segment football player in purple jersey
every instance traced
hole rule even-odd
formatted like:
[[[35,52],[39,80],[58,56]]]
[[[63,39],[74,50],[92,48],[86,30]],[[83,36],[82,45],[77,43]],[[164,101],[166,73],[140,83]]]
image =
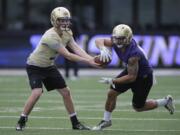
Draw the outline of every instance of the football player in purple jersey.
[[[163,106],[172,114],[174,113],[174,109],[175,109],[173,101],[173,96],[169,95],[161,99],[154,100],[154,99],[147,99],[149,93],[153,84],[153,70],[150,64],[149,63],[145,53],[143,50],[136,42],[133,38],[133,34],[131,29],[128,25],[122,24],[121,24],[114,27],[111,38],[107,39],[98,39],[95,41],[96,45],[100,50],[101,54],[101,60],[105,61],[109,61],[111,52],[106,48],[111,48],[115,50],[116,53],[119,58],[126,66],[125,70],[118,75],[114,78],[111,78],[105,77],[100,80],[101,83],[110,84],[110,89],[107,95],[105,106],[104,116],[102,120],[97,126],[93,127],[93,130],[101,130],[112,125],[111,118],[111,114],[115,108],[116,104],[117,96],[125,92],[130,88],[133,94],[132,101],[132,105],[134,109],[138,112],[146,111],[154,109],[158,107]]]

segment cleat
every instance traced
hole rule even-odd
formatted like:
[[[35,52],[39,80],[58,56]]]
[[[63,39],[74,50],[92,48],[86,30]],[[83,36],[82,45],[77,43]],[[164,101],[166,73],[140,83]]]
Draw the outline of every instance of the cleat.
[[[87,126],[86,126],[79,122],[78,124],[73,126],[73,129],[76,130],[90,130],[91,128]]]
[[[28,117],[21,116],[18,121],[18,122],[16,126],[16,131],[21,131],[25,128],[27,120],[28,120]]]
[[[168,110],[170,114],[174,114],[174,111],[175,109],[173,97],[170,95],[166,96],[165,99],[167,99],[167,103],[164,107]]]
[[[110,121],[106,121],[102,120],[98,125],[92,128],[92,130],[97,131],[97,130],[101,130],[105,128],[110,127],[112,124],[111,119]]]

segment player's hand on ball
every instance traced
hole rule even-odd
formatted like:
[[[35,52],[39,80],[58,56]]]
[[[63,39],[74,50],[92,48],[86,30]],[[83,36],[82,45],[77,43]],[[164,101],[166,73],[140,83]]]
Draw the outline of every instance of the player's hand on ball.
[[[112,85],[113,88],[115,88],[115,84],[113,82],[113,78],[103,77],[98,81],[101,83],[108,84]]]
[[[110,62],[111,64],[111,60],[110,60],[106,62],[101,61],[100,59],[100,55],[98,55],[94,57],[94,61],[100,65],[102,67],[107,66]]]
[[[100,50],[100,61],[107,62],[111,60],[112,58],[111,53],[106,47],[102,47]]]
[[[94,57],[91,58],[93,59],[89,59],[88,62],[91,66],[98,68],[102,68],[100,67],[101,65],[100,64],[94,61]]]

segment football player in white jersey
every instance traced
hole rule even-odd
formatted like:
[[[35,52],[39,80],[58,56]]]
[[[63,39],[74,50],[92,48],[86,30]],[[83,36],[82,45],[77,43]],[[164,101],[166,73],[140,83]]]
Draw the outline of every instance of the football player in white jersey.
[[[62,95],[65,107],[69,115],[72,125],[72,129],[83,130],[89,130],[89,128],[81,123],[79,121],[76,114],[71,96],[69,87],[66,85],[65,81],[60,73],[54,63],[55,58],[60,55],[72,61],[83,62],[91,65],[97,68],[98,64],[94,62],[94,58],[88,54],[82,49],[78,46],[73,37],[73,34],[70,28],[71,21],[70,23],[71,16],[69,10],[63,7],[58,7],[53,9],[51,13],[51,23],[53,27],[47,30],[43,35],[38,45],[34,51],[30,55],[27,60],[27,66],[26,68],[29,79],[29,81],[32,91],[25,105],[22,113],[17,123],[16,130],[21,132],[25,126],[28,119],[28,116],[43,92],[43,84],[48,92],[55,89]],[[66,48],[66,46],[70,47],[75,53],[70,53]]]

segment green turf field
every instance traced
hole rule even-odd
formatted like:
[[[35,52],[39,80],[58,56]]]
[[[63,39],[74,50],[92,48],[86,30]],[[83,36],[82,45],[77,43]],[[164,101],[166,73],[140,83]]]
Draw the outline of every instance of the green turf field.
[[[103,131],[75,131],[71,130],[71,125],[67,114],[63,105],[62,98],[56,91],[50,92],[45,91],[38,103],[35,107],[29,118],[28,124],[28,128],[21,132],[15,131],[15,126],[21,112],[23,108],[24,104],[30,93],[30,89],[28,85],[27,78],[23,76],[0,76],[0,135],[103,135],[170,135],[180,135],[180,77],[157,77],[158,84],[154,86],[150,93],[149,98],[160,98],[170,94],[175,98],[176,102],[176,111],[174,115],[170,115],[163,107],[149,112],[143,112],[139,113],[134,111],[131,107],[131,96],[132,96],[130,91],[118,97],[117,107],[113,114],[113,120],[112,118],[113,126]],[[100,78],[98,77],[82,77],[76,81],[67,81],[68,85],[70,86],[73,98],[78,115],[80,120],[90,126],[96,125],[102,118],[104,107],[104,103],[106,96],[108,86],[104,84],[100,84],[96,81]]]

